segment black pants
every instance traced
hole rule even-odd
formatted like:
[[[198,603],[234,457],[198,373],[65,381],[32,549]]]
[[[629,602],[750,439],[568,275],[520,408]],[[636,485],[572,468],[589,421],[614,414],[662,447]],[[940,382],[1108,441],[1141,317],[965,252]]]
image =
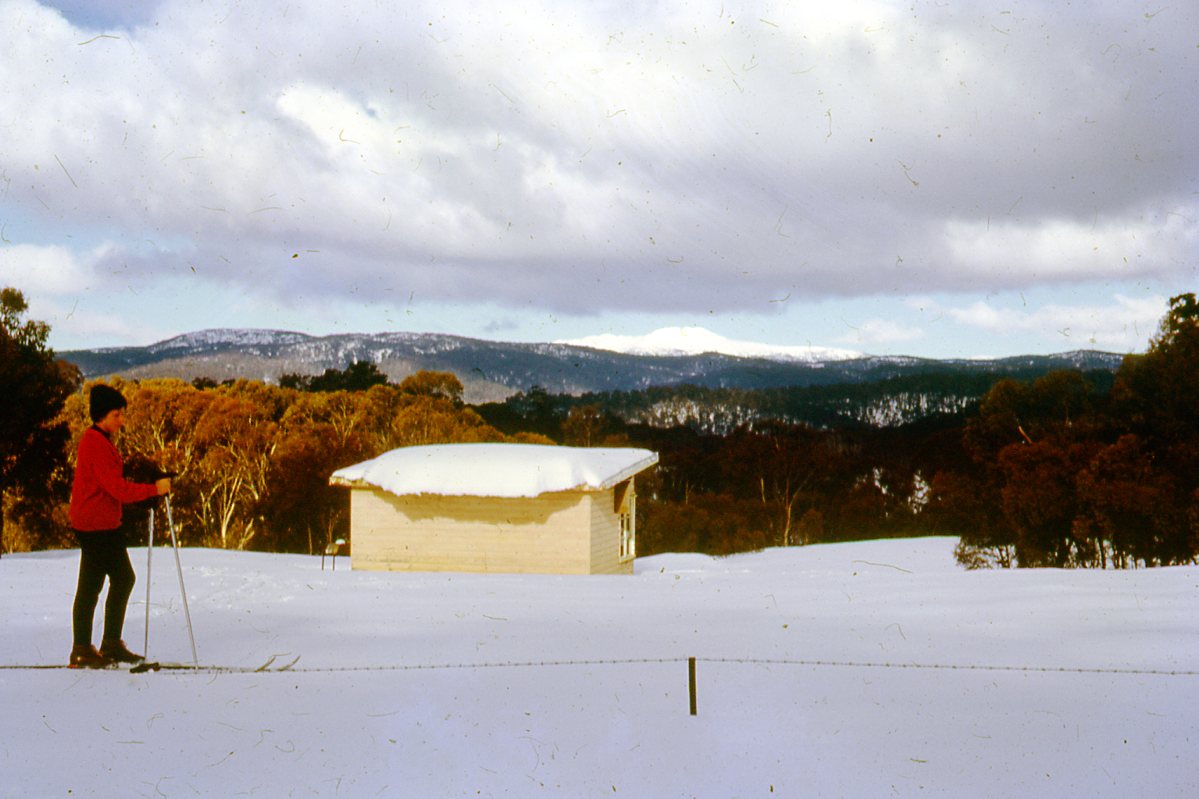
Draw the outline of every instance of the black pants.
[[[135,583],[135,576],[125,544],[123,531],[119,530],[74,532],[81,549],[80,567],[76,594],[73,607],[73,623],[74,645],[88,645],[92,643],[91,638],[94,613],[105,578],[109,578],[109,588],[105,607],[103,641],[115,641],[121,638],[127,605]]]

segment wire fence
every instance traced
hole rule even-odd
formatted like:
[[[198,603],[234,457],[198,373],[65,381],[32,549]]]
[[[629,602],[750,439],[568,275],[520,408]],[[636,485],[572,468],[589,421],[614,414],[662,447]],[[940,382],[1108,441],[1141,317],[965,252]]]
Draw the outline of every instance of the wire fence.
[[[210,674],[294,674],[477,670],[613,666],[694,663],[821,668],[987,672],[1174,677],[1199,677],[1199,670],[1125,667],[1093,667],[993,664],[969,664],[774,658],[682,657],[488,661],[452,663],[300,666],[298,657],[289,663],[277,666],[272,665],[278,656],[274,656],[259,667],[171,663],[157,663],[148,669]],[[0,670],[38,670],[67,668],[58,664],[0,664]]]
[[[273,665],[281,655],[274,655],[259,667],[246,667],[146,662],[132,667],[131,672],[166,671],[211,675],[234,674],[262,675],[326,674],[469,670],[648,665],[687,663],[689,715],[698,716],[698,694],[697,663],[707,664],[891,670],[911,670],[981,672],[1168,677],[1197,677],[1199,671],[1191,670],[1148,669],[1127,667],[1087,667],[975,664],[952,664],[802,659],[687,657],[496,661],[426,664],[392,664],[357,666],[297,666],[299,656],[280,666]],[[63,666],[28,665],[0,665],[0,670],[67,668]]]
[[[1178,670],[1106,667],[1085,667],[1012,665],[917,663],[794,659],[732,658],[705,657],[668,657],[662,658],[589,659],[575,660],[509,661],[429,664],[398,664],[363,666],[334,666],[292,667],[285,671],[308,673],[453,670],[634,665],[687,663],[693,660],[697,663],[828,668],[1008,672],[1095,674],[1190,677],[1199,676],[1199,670]]]

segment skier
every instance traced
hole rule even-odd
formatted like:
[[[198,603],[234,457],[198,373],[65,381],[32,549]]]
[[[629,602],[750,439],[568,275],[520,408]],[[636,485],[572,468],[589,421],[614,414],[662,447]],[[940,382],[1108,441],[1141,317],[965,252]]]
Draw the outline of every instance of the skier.
[[[81,551],[79,578],[73,608],[73,645],[69,662],[70,668],[102,668],[114,663],[136,663],[143,658],[129,650],[121,639],[126,609],[135,579],[121,529],[122,505],[171,493],[170,478],[159,479],[154,484],[132,483],[123,478],[123,460],[113,442],[124,423],[126,400],[120,392],[108,385],[97,384],[90,390],[89,414],[93,424],[83,435],[79,444],[69,512],[71,525]],[[101,646],[97,652],[91,640],[94,613],[106,575],[109,581]]]

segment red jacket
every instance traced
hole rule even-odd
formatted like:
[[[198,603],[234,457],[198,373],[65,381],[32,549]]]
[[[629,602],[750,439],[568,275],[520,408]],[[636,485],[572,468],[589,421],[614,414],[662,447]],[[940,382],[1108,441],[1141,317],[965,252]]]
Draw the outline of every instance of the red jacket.
[[[159,495],[155,485],[129,482],[123,478],[123,461],[117,449],[105,434],[96,427],[90,427],[82,436],[78,449],[69,513],[72,528],[82,532],[117,529],[121,525],[122,505],[147,499]]]

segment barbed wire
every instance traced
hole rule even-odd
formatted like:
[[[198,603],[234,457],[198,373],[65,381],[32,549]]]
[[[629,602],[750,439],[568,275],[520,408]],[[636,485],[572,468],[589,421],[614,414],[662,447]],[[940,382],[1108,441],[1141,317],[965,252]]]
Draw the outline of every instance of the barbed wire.
[[[698,663],[790,667],[987,672],[1180,677],[1199,677],[1199,670],[1122,667],[1093,667],[993,664],[957,664],[817,659],[701,657],[675,657],[650,658],[580,659],[493,661],[450,663],[305,666],[296,665],[299,658],[286,665],[272,668],[268,663],[258,667],[158,663],[156,670],[210,674],[290,674],[472,670],[674,664],[694,661]],[[43,670],[68,668],[64,665],[32,664],[0,664],[0,670]]]
[[[822,667],[925,670],[1019,672],[1042,673],[1098,674],[1199,677],[1199,670],[1144,669],[1129,667],[1084,667],[980,664],[949,664],[823,660],[787,659],[727,658],[697,658],[697,662]]]
[[[1166,676],[1199,676],[1199,671],[1105,667],[1071,667],[971,664],[951,664],[787,659],[695,657],[696,663],[780,666],[914,670],[978,671]],[[451,664],[399,664],[364,666],[296,667],[288,671],[308,673],[334,672],[449,670],[624,665],[686,663],[692,658],[684,657],[652,658],[522,661],[506,661]]]

